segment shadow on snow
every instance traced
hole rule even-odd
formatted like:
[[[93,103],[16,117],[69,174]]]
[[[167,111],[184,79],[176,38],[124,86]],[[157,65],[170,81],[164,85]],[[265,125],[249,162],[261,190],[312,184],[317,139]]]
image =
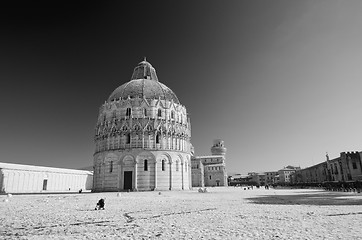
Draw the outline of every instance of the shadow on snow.
[[[288,205],[362,205],[362,194],[358,194],[341,192],[333,192],[320,191],[316,192],[303,193],[290,195],[279,195],[272,193],[268,195],[258,196],[260,197],[246,198],[254,203],[259,204],[265,204]]]

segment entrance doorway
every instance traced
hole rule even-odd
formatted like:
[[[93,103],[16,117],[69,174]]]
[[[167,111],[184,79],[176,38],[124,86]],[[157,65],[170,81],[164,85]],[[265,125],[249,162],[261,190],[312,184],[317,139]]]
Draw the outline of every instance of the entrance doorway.
[[[217,186],[220,186],[220,180],[218,178],[216,181]]]
[[[132,171],[125,171],[124,174],[124,188],[125,190],[130,189],[132,189]]]

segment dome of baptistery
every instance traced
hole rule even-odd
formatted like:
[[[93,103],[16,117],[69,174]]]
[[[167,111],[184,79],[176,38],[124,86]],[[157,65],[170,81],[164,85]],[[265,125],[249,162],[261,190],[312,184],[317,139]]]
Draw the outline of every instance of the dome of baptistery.
[[[158,80],[155,69],[153,68],[151,64],[146,61],[141,61],[138,65],[134,70],[131,81],[127,82],[115,89],[108,99],[108,101],[116,100],[120,98],[125,99],[129,97],[132,98],[141,97],[139,98],[154,99],[159,99],[171,101],[172,99],[175,103],[179,104],[179,100],[173,91],[166,86],[160,82]]]
[[[181,105],[174,92],[158,80],[155,70],[150,63],[144,60],[135,67],[130,81],[124,83],[115,89],[104,104],[100,108],[95,133],[94,174],[94,191],[150,190],[185,190],[191,188],[191,126],[185,106]]]

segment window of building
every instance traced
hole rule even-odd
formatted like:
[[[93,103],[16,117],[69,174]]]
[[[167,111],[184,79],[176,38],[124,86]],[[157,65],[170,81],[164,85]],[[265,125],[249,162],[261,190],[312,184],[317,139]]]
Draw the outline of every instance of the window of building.
[[[126,116],[131,116],[131,108],[127,108],[126,111]]]
[[[126,143],[129,144],[130,144],[131,140],[131,136],[129,132],[127,135]]]
[[[111,161],[110,164],[110,172],[113,172],[113,161]]]
[[[158,115],[157,113],[158,117],[160,117],[162,116],[162,113],[161,109],[158,109]]]
[[[48,179],[44,179],[43,182],[43,190],[47,190],[47,185]]]
[[[165,160],[162,160],[161,165],[162,171],[165,171]]]
[[[211,179],[211,174],[209,177],[210,181]]]
[[[174,111],[171,111],[171,119],[174,119]]]
[[[177,159],[176,164],[176,171],[179,171],[179,161]]]
[[[357,169],[357,165],[356,162],[352,162],[353,168],[353,169]]]
[[[144,171],[148,171],[148,160],[144,160]]]
[[[159,144],[160,143],[159,138],[159,134],[156,134],[156,144]]]

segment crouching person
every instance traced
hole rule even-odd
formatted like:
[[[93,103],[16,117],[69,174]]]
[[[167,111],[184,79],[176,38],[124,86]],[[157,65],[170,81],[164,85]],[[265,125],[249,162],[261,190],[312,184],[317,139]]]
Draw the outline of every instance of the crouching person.
[[[97,202],[95,210],[104,210],[105,208],[104,207],[105,203],[104,199],[101,199]]]

